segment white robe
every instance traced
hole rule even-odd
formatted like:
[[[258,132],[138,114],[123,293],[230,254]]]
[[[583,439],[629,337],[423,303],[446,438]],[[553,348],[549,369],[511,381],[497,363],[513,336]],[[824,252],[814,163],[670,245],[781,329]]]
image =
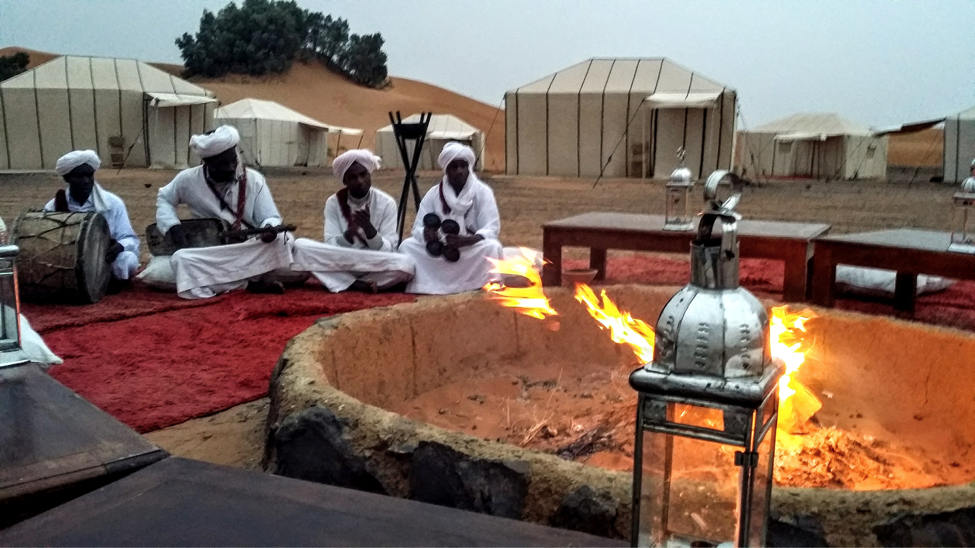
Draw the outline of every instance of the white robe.
[[[962,182],[961,189],[962,192],[971,193],[975,193],[975,175],[967,178]]]
[[[277,270],[287,271],[291,263],[293,238],[282,232],[273,243],[266,244],[255,238],[239,244],[182,249],[173,254],[171,261],[175,274],[178,295],[185,298],[208,298],[226,291],[246,287],[247,282]],[[177,209],[178,204],[187,204],[194,218],[220,218],[232,224],[236,215],[222,206],[207,184],[202,165],[181,171],[171,182],[158,191],[156,221],[159,231],[165,234],[178,222]],[[247,168],[247,185],[242,228],[253,227],[278,226],[282,221],[263,175]],[[223,186],[223,199],[229,207],[237,209],[238,183]]]
[[[111,237],[123,246],[123,250],[112,263],[112,273],[115,278],[121,280],[129,280],[139,267],[139,249],[140,241],[133,229],[124,202],[116,195],[103,189],[97,183],[87,201],[83,204],[78,204],[71,196],[69,188],[65,190],[69,212],[83,212],[96,211],[105,217],[108,225]],[[55,200],[51,199],[44,207],[44,211],[55,212]]]
[[[440,184],[433,186],[421,201],[412,232],[412,236],[400,244],[400,252],[412,258],[415,264],[415,275],[405,290],[410,293],[435,294],[449,294],[477,290],[489,282],[498,280],[498,276],[489,271],[494,267],[488,258],[502,259],[502,246],[498,239],[500,228],[500,218],[493,190],[471,173],[460,198],[456,196],[451,185],[443,181],[444,192],[449,200],[470,203],[466,210],[454,206],[449,216],[445,213],[440,196]],[[485,239],[476,244],[460,249],[460,260],[453,263],[447,261],[442,257],[432,257],[427,252],[423,232],[423,217],[429,213],[435,213],[443,220],[449,218],[459,222],[461,235],[477,234]]]
[[[344,236],[349,224],[342,214],[338,196],[333,195],[327,199],[324,211],[325,224],[324,243],[305,238],[298,238],[294,245],[294,260],[290,269],[300,272],[311,272],[329,291],[338,292],[346,290],[357,280],[374,282],[380,290],[408,280],[413,276],[414,266],[410,258],[395,251],[397,210],[395,199],[379,189],[372,188],[361,204],[350,203],[350,209],[354,211],[368,205],[371,220],[378,233],[371,239],[366,239],[364,232],[359,230],[360,239],[356,238],[350,243]]]

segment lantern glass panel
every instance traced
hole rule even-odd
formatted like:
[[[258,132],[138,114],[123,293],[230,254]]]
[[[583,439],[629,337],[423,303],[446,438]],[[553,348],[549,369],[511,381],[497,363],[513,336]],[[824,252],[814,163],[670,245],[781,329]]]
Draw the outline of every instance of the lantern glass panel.
[[[754,477],[752,484],[751,502],[749,506],[750,515],[748,525],[748,546],[764,546],[767,532],[767,518],[772,484],[773,464],[773,455],[770,448],[774,447],[776,430],[773,425],[766,433],[757,448],[757,464],[753,470]]]
[[[0,258],[0,350],[6,350],[19,348],[19,320],[17,312],[16,292],[13,265],[13,260],[8,258]]]
[[[668,185],[666,189],[667,196],[667,200],[665,220],[666,225],[677,227],[687,230],[693,228],[690,209],[689,196],[692,187],[685,185]]]
[[[715,546],[722,543],[735,541],[738,522],[739,485],[741,468],[735,465],[736,447],[693,438],[645,430],[643,436],[641,494],[638,545],[645,546]],[[703,413],[697,413],[700,408],[668,403],[668,417],[676,422],[714,428],[713,409],[705,409]],[[718,421],[721,413],[717,411]]]

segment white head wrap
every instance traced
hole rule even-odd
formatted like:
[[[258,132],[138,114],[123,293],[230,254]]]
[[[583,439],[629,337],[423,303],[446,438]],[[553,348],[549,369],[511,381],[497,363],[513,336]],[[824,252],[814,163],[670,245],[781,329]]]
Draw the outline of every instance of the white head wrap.
[[[100,159],[97,153],[92,150],[78,150],[67,153],[57,160],[55,169],[59,175],[63,177],[79,166],[87,164],[96,170],[100,167]]]
[[[201,158],[208,158],[224,152],[236,146],[240,142],[240,137],[237,129],[232,126],[227,125],[223,125],[207,133],[192,136],[189,143],[190,148]]]
[[[446,144],[438,158],[438,164],[445,173],[448,165],[453,161],[457,159],[461,159],[466,160],[469,165],[472,173],[473,172],[475,161],[475,154],[472,148],[456,141],[451,141]]]
[[[346,152],[340,155],[333,160],[332,165],[333,172],[340,181],[344,181],[344,176],[348,169],[355,163],[359,163],[371,173],[380,167],[381,158],[368,149],[354,149]]]

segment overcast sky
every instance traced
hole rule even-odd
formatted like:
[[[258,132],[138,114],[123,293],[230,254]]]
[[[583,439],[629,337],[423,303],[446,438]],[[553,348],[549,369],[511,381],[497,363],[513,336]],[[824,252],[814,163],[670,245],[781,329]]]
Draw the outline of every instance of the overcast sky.
[[[738,91],[744,123],[751,127],[800,111],[834,111],[864,125],[879,126],[939,117],[975,106],[975,0],[824,0],[606,1],[586,0],[297,0],[303,7],[348,19],[353,33],[383,33],[390,74],[429,82],[498,106],[505,92],[590,57],[667,57]],[[139,58],[148,61],[181,62],[173,39],[185,32],[195,32],[203,9],[219,10],[228,0],[0,0],[0,47],[13,45],[60,53]]]

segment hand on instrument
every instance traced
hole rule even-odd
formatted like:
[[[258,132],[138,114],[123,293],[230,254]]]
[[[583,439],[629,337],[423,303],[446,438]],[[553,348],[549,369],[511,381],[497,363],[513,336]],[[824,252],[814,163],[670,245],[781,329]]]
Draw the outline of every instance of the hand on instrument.
[[[179,249],[181,249],[188,246],[188,243],[185,230],[180,224],[176,224],[169,229],[168,234],[174,245]]]
[[[353,212],[353,218],[358,227],[362,229],[367,239],[371,239],[375,237],[378,231],[371,222],[370,215],[368,209],[364,209]]]
[[[423,231],[424,239],[425,242],[438,241],[439,239],[439,232],[438,228],[425,227]]]
[[[124,251],[124,247],[114,239],[110,239],[110,244],[105,257],[106,262],[110,263],[114,262],[120,253]]]
[[[274,241],[277,237],[277,233],[273,227],[269,226],[264,228],[264,229],[260,236],[260,240],[265,243],[270,243]]]
[[[450,234],[445,237],[447,247],[448,246],[458,249],[465,247],[471,246],[484,239],[483,236],[477,235],[463,236],[454,234]]]

